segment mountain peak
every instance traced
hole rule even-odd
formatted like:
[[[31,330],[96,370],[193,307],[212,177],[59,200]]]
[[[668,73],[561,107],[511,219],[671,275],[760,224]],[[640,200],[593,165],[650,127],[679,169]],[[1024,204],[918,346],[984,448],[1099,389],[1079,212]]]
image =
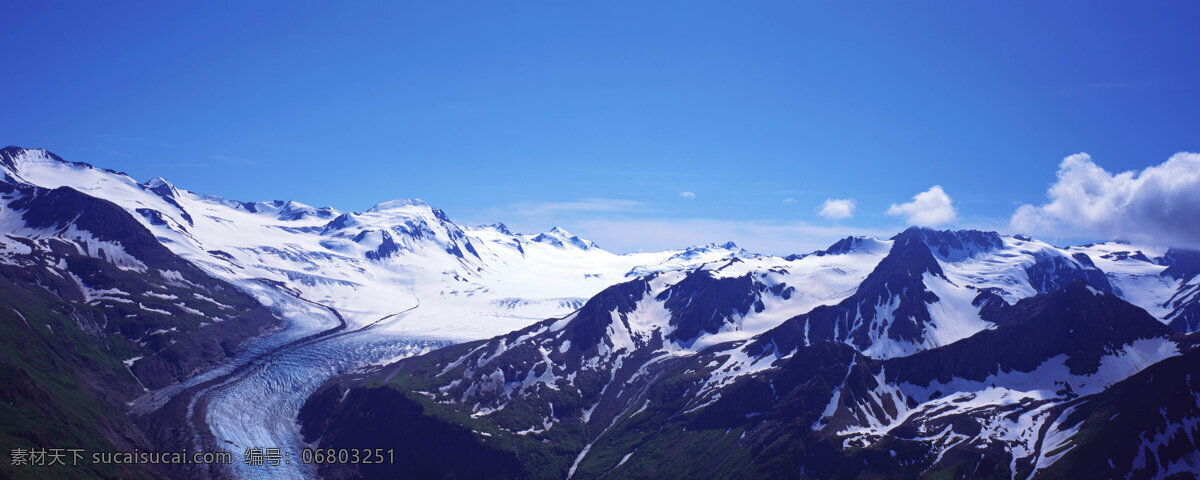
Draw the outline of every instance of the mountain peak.
[[[888,243],[875,237],[867,236],[848,236],[836,242],[825,250],[815,252],[812,254],[817,256],[832,255],[837,255],[855,252],[884,252],[889,248]]]
[[[173,187],[173,184],[166,179],[162,177],[155,177],[144,183],[144,186],[151,188],[162,186],[166,186]]]
[[[177,198],[178,191],[171,182],[162,177],[156,177],[141,185],[161,197],[168,198]]]
[[[716,250],[722,250],[745,251],[731,241],[728,241],[724,243],[720,243],[713,242],[702,245],[692,245],[687,247],[683,252],[706,252]]]
[[[7,146],[0,150],[0,165],[6,167],[11,170],[15,170],[17,167],[18,160],[38,159],[47,160],[63,163],[70,163],[77,166],[84,166],[88,168],[93,168],[91,165],[80,162],[67,162],[57,155],[47,150],[39,148],[35,149],[31,149],[15,146]]]
[[[957,261],[972,257],[979,253],[1003,248],[1003,241],[998,233],[991,231],[965,230],[936,230],[929,228],[912,226],[891,239],[896,240],[903,238],[915,238],[926,244],[935,255],[944,260]]]
[[[491,228],[501,233],[508,235],[512,235],[511,231],[503,222],[499,222],[492,224],[485,227]]]
[[[367,212],[381,212],[389,210],[400,209],[411,207],[430,207],[427,203],[419,199],[398,199],[377,204],[370,208]]]
[[[0,150],[0,165],[11,170],[16,168],[16,158],[20,155],[24,153],[24,148],[13,146],[7,146]]]
[[[559,247],[570,245],[583,250],[589,250],[598,247],[597,243],[572,235],[561,227],[555,226],[548,231],[538,235],[530,240],[534,242],[548,244]]]
[[[1164,256],[1155,259],[1156,262],[1162,265],[1166,265],[1168,268],[1162,272],[1162,275],[1178,279],[1188,280],[1200,274],[1200,251],[1193,250],[1177,249],[1173,248],[1168,250]]]
[[[281,204],[278,217],[283,220],[298,220],[310,216],[315,216],[321,218],[329,218],[339,213],[331,207],[316,208],[300,202],[292,201],[288,201]]]

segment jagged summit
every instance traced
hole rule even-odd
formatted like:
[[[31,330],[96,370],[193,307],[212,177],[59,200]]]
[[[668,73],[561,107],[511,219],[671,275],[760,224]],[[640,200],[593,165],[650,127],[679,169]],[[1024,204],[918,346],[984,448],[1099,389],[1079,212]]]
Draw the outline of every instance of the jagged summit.
[[[153,188],[163,186],[173,187],[172,183],[166,179],[160,176],[161,177],[155,177],[142,184],[148,188]]]
[[[1165,255],[1156,259],[1156,263],[1169,266],[1162,274],[1179,279],[1188,280],[1200,274],[1200,251],[1193,250],[1173,249],[1169,249]]]
[[[329,207],[316,208],[296,201],[287,201],[280,207],[278,217],[282,220],[299,220],[310,216],[314,216],[320,218],[330,218],[339,212]]]
[[[5,163],[11,165],[11,160],[25,156],[33,156],[42,157],[65,163],[69,163],[77,165],[92,165],[81,162],[67,162],[59,156],[48,150],[43,148],[25,148],[11,145],[0,149],[0,159],[8,159]]]
[[[390,210],[410,208],[411,207],[419,207],[430,208],[429,204],[419,199],[397,199],[377,204],[366,211],[369,212],[381,212]]]
[[[141,185],[162,197],[175,199],[178,195],[178,191],[174,185],[163,177],[155,177]]]
[[[554,226],[548,231],[534,237],[529,241],[552,245],[558,247],[572,246],[584,250],[589,250],[595,248],[599,248],[597,244],[591,241],[583,239],[570,233],[558,226]]]
[[[997,232],[991,231],[965,230],[936,230],[924,227],[914,227],[909,228],[893,237],[892,240],[909,237],[918,238],[929,247],[934,254],[943,260],[958,261],[974,256],[978,254],[1003,248],[1004,243],[1002,238]]]
[[[484,228],[491,228],[503,234],[508,235],[514,235],[511,231],[503,222],[498,222],[493,224],[484,226]]]
[[[68,161],[48,150],[43,148],[26,148],[15,146],[8,146],[0,150],[0,164],[12,169],[19,169],[22,162],[49,162],[69,165],[80,168],[93,169],[97,168],[87,162],[73,161]],[[116,174],[125,175],[124,173],[105,168],[103,171]]]
[[[836,242],[826,249],[814,253],[814,255],[838,255],[856,252],[868,253],[886,251],[890,246],[890,242],[881,240],[875,237],[867,236],[848,236]]]
[[[16,158],[20,155],[24,153],[25,149],[14,146],[7,146],[0,150],[0,165],[8,169],[16,169]]]
[[[728,241],[724,243],[713,242],[702,245],[696,245],[688,246],[685,250],[685,252],[694,251],[707,251],[722,250],[745,251],[739,247],[732,241]]]
[[[740,249],[736,243],[732,241],[728,241],[723,243],[712,242],[701,246],[695,246],[687,247],[690,249],[715,249],[736,250]]]
[[[693,260],[708,257],[718,256],[720,258],[735,258],[740,256],[745,257],[751,256],[754,254],[739,247],[732,240],[721,244],[715,242],[702,245],[694,245],[688,247],[683,251],[676,254],[671,258],[682,260]]]

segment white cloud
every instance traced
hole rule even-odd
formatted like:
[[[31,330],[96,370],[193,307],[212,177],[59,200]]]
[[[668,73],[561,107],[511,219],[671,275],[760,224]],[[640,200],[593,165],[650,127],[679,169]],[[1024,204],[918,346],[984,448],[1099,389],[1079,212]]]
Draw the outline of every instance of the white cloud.
[[[1102,237],[1193,248],[1200,247],[1200,154],[1181,152],[1172,156],[1164,163],[1148,167],[1139,172],[1129,171],[1114,175],[1093,162],[1086,152],[1069,156],[1060,163],[1056,181],[1047,192],[1050,202],[1040,206],[1026,204],[1019,207],[1011,218],[1010,225],[1015,230],[1032,234],[1054,234],[1068,236],[1098,235]]]
[[[695,193],[691,191],[684,191],[679,194],[680,198],[691,199],[695,199],[696,197]]]
[[[915,195],[910,202],[902,204],[893,204],[887,211],[887,215],[904,215],[908,224],[932,227],[942,225],[954,221],[956,217],[956,211],[949,196],[944,191],[940,185],[935,185],[928,190]]]
[[[832,220],[838,220],[850,218],[853,216],[856,205],[855,199],[831,199],[826,200],[822,205],[819,215]]]
[[[781,201],[784,203],[793,203],[797,200],[794,198],[786,198]]]

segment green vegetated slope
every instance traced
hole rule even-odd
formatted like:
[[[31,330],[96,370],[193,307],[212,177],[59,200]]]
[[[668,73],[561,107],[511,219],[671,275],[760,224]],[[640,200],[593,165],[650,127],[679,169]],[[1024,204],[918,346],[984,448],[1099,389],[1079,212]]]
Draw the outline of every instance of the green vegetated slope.
[[[245,340],[266,333],[280,322],[264,306],[227,283],[214,279],[165,248],[139,223],[116,205],[67,189],[46,190],[20,185],[0,184],[11,216],[22,215],[27,227],[41,229],[30,238],[7,234],[0,248],[0,411],[0,478],[145,478],[157,475],[142,467],[81,464],[69,467],[13,466],[10,457],[15,449],[84,449],[88,454],[104,451],[149,451],[178,450],[178,446],[158,444],[130,418],[127,404],[147,388],[156,389],[190,378],[233,355]]]

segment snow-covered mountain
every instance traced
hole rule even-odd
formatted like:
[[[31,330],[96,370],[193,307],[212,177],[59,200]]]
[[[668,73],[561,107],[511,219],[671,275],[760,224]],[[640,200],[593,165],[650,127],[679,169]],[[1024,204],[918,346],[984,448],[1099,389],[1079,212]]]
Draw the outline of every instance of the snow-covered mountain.
[[[105,340],[106,352],[127,355],[122,361],[144,387],[157,388],[185,379],[223,360],[246,338],[256,336],[280,321],[238,288],[208,275],[162,245],[144,226],[115,204],[69,188],[41,186],[24,181],[17,172],[27,156],[10,148],[0,151],[0,256],[0,266],[10,283],[10,299],[38,299],[36,303],[51,302],[53,311],[66,309],[75,326],[85,333],[101,339],[113,334],[116,338]],[[22,321],[30,330],[44,328],[51,334],[70,336],[70,332],[54,331],[53,323],[30,323],[27,318]],[[39,152],[40,159],[70,166],[50,154]],[[10,307],[20,318],[22,308],[31,308],[18,300]]]
[[[823,251],[788,257],[732,258],[681,271],[651,273],[604,290],[577,311],[494,339],[458,345],[390,365],[371,375],[334,379],[310,399],[300,416],[308,440],[348,447],[381,440],[417,452],[411,461],[440,474],[465,473],[380,428],[398,428],[412,417],[362,417],[357,411],[431,409],[441,418],[463,418],[453,425],[423,424],[420,438],[466,428],[454,447],[496,458],[494,466],[515,477],[646,476],[670,467],[670,477],[725,473],[720,476],[791,475],[808,471],[814,476],[888,474],[917,475],[1027,476],[1050,467],[1079,440],[1071,415],[1117,384],[1162,361],[1192,352],[1195,339],[1180,317],[1195,308],[1196,276],[1189,252],[1138,249],[1116,243],[1062,249],[1027,237],[974,231],[937,231],[913,228],[887,240],[850,237]],[[1152,461],[1111,468],[1154,472],[1173,464],[1200,467],[1200,458],[1171,446]],[[359,473],[388,475],[387,467],[369,467]],[[967,457],[979,469],[968,475],[961,465]],[[1141,418],[1147,433],[1159,428]],[[694,453],[678,459],[680,449]]]
[[[114,371],[79,368],[93,376],[125,376],[109,383],[123,393],[77,387],[80,393],[108,398],[107,409],[132,408],[132,420],[145,424],[146,441],[105,445],[147,449],[154,443],[196,449],[226,448],[228,444],[299,445],[291,423],[300,404],[321,381],[342,371],[411,354],[448,342],[485,338],[576,310],[588,298],[608,286],[647,271],[688,269],[709,261],[751,255],[728,247],[617,256],[558,228],[540,235],[514,234],[501,224],[469,228],[453,223],[445,213],[418,200],[387,201],[364,212],[344,212],[286,201],[240,202],[183,190],[160,177],[141,183],[122,173],[64,160],[43,149],[0,148],[1,217],[0,264],[16,283],[5,291],[34,291],[38,308],[14,302],[0,314],[33,329],[41,317],[29,312],[60,312],[64,317],[42,323],[67,335],[57,339],[84,351],[98,345],[114,356]],[[181,467],[158,474],[196,478],[231,472]],[[38,341],[24,328],[10,337],[18,346]],[[63,373],[44,366],[17,367],[17,372]],[[305,477],[312,473],[300,464],[282,475]],[[237,465],[233,476],[256,475],[251,468]],[[40,394],[30,393],[34,405],[45,404]],[[112,330],[122,335],[121,343],[106,337]],[[36,374],[29,381],[44,389],[43,379]],[[118,469],[104,475],[138,476]]]
[[[289,476],[624,477],[878,476],[1035,477],[1130,474],[1152,477],[1199,469],[1200,405],[1193,379],[1200,335],[1200,253],[1115,242],[1061,248],[1021,235],[911,228],[889,238],[847,237],[820,251],[783,257],[754,254],[728,242],[653,253],[614,254],[559,227],[537,234],[516,234],[503,224],[464,226],[419,199],[385,202],[359,213],[286,201],[240,202],[180,189],[161,177],[141,183],[122,173],[64,160],[44,150],[0,149],[0,282],[19,295],[10,302],[14,341],[28,346],[39,310],[63,321],[66,344],[108,349],[102,358],[148,391],[127,404],[154,439],[191,448],[259,444],[302,445],[292,420],[298,413],[305,439],[325,447],[396,447],[403,472],[388,465],[287,470]],[[23,385],[40,383],[29,366],[1,372]],[[1137,389],[1162,393],[1155,409],[1135,402]],[[1115,449],[1097,438],[1121,438],[1138,449]],[[215,472],[183,469],[169,474],[202,477]],[[237,465],[234,477],[260,474]],[[1102,451],[1108,466],[1086,461]],[[26,400],[43,398],[32,386]]]
[[[513,234],[502,224],[468,228],[453,223],[444,212],[419,200],[399,200],[379,204],[364,212],[341,212],[330,207],[316,208],[292,201],[242,202],[182,190],[160,177],[141,184],[126,175],[76,162],[67,162],[46,151],[5,148],[4,173],[14,182],[50,189],[67,187],[114,203],[134,214],[167,248],[214,275],[242,285],[267,281],[284,287],[303,298],[335,308],[353,325],[365,325],[420,304],[404,321],[380,327],[410,337],[462,340],[484,338],[517,329],[539,320],[568,313],[605,287],[645,272],[688,268],[730,256],[750,256],[731,244],[686,250],[616,255],[559,228],[535,235]]]

